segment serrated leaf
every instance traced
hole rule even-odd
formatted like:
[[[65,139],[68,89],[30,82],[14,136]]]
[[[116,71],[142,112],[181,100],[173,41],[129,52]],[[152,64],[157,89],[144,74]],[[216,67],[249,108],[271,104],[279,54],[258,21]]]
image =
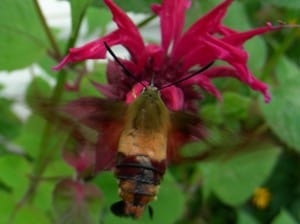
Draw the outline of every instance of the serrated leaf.
[[[252,146],[247,148],[246,152],[236,155],[230,159],[221,159],[217,161],[200,165],[204,171],[204,185],[208,185],[209,189],[205,186],[207,192],[212,191],[225,203],[234,206],[240,205],[248,199],[253,193],[255,188],[261,185],[269,175],[273,168],[280,152],[279,148],[275,146],[267,144]]]
[[[284,143],[300,152],[300,102],[298,98],[300,94],[300,70],[296,71],[295,66],[286,66],[286,60],[285,63],[280,63],[280,65],[277,69],[277,71],[286,71],[284,74],[280,73],[280,85],[277,87],[272,89],[272,99],[270,103],[266,104],[261,101],[260,104],[265,119],[272,130]]]
[[[272,224],[297,224],[297,223],[287,211],[283,210],[282,210],[279,215],[276,216],[272,222]]]
[[[1,0],[0,5],[0,50],[0,70],[12,70],[30,65],[38,59],[45,51],[48,46],[40,23],[34,8],[33,1],[29,0]]]
[[[56,216],[57,224],[83,224],[81,223],[90,224],[99,223],[99,219],[101,203],[101,193],[95,185],[87,183],[83,183],[79,181],[75,181],[70,179],[64,179],[57,184],[53,193],[53,201],[55,216]]]

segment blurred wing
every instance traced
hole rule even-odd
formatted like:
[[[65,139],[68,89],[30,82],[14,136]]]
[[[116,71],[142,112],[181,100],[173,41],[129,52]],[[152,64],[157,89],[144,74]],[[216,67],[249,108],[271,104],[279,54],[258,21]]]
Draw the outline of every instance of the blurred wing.
[[[65,118],[65,122],[70,123],[73,127],[72,135],[81,148],[88,148],[89,152],[94,146],[94,150],[95,172],[99,171],[111,169],[115,164],[116,153],[117,153],[119,139],[125,122],[124,117],[127,107],[123,102],[110,100],[94,97],[83,97],[70,102],[61,107],[60,110]],[[96,131],[96,137],[91,130]]]
[[[168,159],[169,163],[175,163],[179,162],[182,158],[179,152],[180,147],[187,143],[202,139],[206,136],[206,130],[202,123],[200,119],[196,114],[192,114],[181,112],[171,112],[170,117],[171,115],[171,126],[170,131],[168,137],[168,150],[167,148],[168,155]]]

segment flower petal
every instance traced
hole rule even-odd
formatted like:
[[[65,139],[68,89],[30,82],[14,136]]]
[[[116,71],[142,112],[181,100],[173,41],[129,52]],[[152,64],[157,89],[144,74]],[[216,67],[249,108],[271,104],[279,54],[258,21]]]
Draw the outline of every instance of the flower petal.
[[[238,79],[242,82],[246,84],[251,88],[254,90],[261,92],[264,96],[265,100],[265,102],[269,102],[271,98],[270,94],[268,90],[268,86],[264,83],[261,81],[257,79],[250,73],[251,80],[250,78],[250,80],[240,74],[236,69],[226,66],[217,66],[219,67],[214,67],[200,74],[202,75],[200,76],[204,76],[210,79],[220,77],[233,77]]]
[[[81,47],[77,48],[73,48],[69,49],[69,53],[57,66],[53,67],[53,70],[58,70],[62,68],[66,64],[70,62],[77,62],[88,59],[101,59],[105,58],[106,53],[106,49],[103,42],[107,42],[108,45],[111,46],[118,44],[122,45],[129,51],[131,55],[133,60],[138,61],[139,54],[144,51],[144,45],[143,40],[138,30],[138,29],[125,12],[124,12],[115,4],[110,0],[103,0],[110,9],[113,16],[113,19],[118,26],[117,30],[97,40],[91,42]]]
[[[104,59],[106,55],[106,49],[104,45],[104,41],[105,42],[110,46],[115,45],[121,43],[120,34],[119,36],[119,31],[115,31],[101,38],[94,41],[88,43],[81,47],[77,48],[70,48],[69,51],[68,55],[64,57],[64,59],[56,66],[51,69],[55,70],[59,70],[66,64],[70,62],[73,63],[82,61],[88,59]]]
[[[145,81],[141,82],[145,85],[140,84],[142,83],[138,83],[134,85],[131,91],[127,93],[126,99],[126,103],[128,104],[130,103],[139,96],[142,91],[143,91],[144,87],[144,85],[148,87],[149,83]]]
[[[284,27],[283,25],[274,26],[273,27],[271,23],[267,23],[267,26],[258,28],[243,32],[237,33],[239,32],[232,33],[222,38],[222,41],[226,42],[233,45],[242,47],[243,44],[248,40],[254,37],[255,36],[260,35],[267,32],[272,31],[274,31],[280,29]]]
[[[187,54],[184,60],[183,68],[186,70],[195,65],[201,65],[203,66],[213,61],[220,59],[225,61],[232,65],[236,70],[240,72],[241,76],[243,76],[251,81],[250,73],[248,70],[247,65],[248,55],[246,51],[239,47],[236,47],[223,41],[220,39],[210,36],[206,36],[206,38],[200,41],[197,45],[192,51]]]
[[[182,109],[183,108],[184,100],[184,94],[181,89],[174,86],[171,86],[161,90],[161,96],[163,100],[169,109],[173,111],[177,111]]]
[[[197,39],[201,37],[205,34],[213,34],[218,32],[219,28],[221,25],[222,20],[224,17],[226,13],[228,6],[234,1],[232,0],[225,0],[224,2],[218,5],[213,9],[194,23],[185,33],[182,37],[174,47],[172,52],[172,56],[176,61],[180,61],[182,57],[196,46]]]
[[[162,42],[161,44],[164,51],[167,52],[170,45],[173,41],[174,46],[176,44],[178,39],[181,35],[184,24],[185,18],[184,20],[185,10],[190,7],[191,3],[191,0],[164,0],[161,5],[152,5],[152,8],[155,13],[159,15],[160,19],[161,37]]]
[[[199,86],[199,87],[215,96],[217,99],[222,100],[222,97],[220,93],[215,86],[211,83],[210,79],[202,74],[198,74],[200,75],[193,77],[190,79],[182,83],[183,86],[189,85],[193,85],[195,84]]]
[[[94,87],[106,97],[110,99],[121,99],[124,97],[120,96],[120,95],[119,91],[116,90],[116,86],[114,85],[107,84],[103,84],[92,81],[91,83],[92,83]]]
[[[140,54],[144,49],[144,43],[142,38],[137,27],[124,11],[123,11],[111,0],[103,0],[110,9],[112,13],[114,22],[117,24],[121,41],[121,44],[130,52],[132,57],[138,57]],[[133,58],[134,60],[137,58]]]

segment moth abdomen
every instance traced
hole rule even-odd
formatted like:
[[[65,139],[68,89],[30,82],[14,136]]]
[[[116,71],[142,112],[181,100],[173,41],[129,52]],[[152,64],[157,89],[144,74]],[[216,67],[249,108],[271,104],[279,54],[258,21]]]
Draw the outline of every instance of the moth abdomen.
[[[166,168],[166,162],[164,161],[159,162],[153,161],[148,157],[143,155],[129,156],[119,153],[118,160],[115,171],[115,175],[119,180],[119,193],[124,203],[124,216],[131,216],[137,218],[141,216],[145,207],[150,201],[154,200],[157,194],[159,189],[159,185]]]

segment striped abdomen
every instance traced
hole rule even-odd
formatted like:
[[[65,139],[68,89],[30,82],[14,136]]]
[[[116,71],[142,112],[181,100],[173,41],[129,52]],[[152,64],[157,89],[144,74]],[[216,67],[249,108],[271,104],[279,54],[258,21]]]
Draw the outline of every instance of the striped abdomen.
[[[118,215],[129,216],[136,218],[140,217],[143,213],[145,206],[151,201],[155,198],[158,192],[160,182],[162,178],[166,168],[166,164],[165,160],[160,162],[152,161],[149,157],[142,155],[129,156],[125,156],[119,152],[115,173],[116,176],[119,180],[119,194],[123,201],[115,204],[112,208],[113,212]]]

